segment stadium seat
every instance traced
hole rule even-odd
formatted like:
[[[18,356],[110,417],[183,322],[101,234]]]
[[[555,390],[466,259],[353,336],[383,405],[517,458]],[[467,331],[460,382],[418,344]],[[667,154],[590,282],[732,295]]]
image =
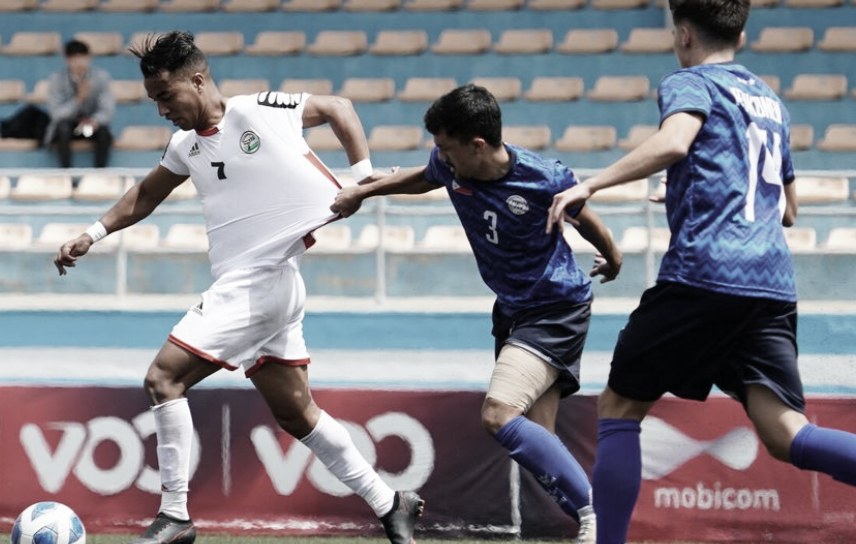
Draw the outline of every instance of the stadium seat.
[[[793,8],[810,8],[814,9],[819,8],[829,8],[841,6],[844,4],[844,0],[783,0],[786,7]]]
[[[160,244],[160,230],[157,224],[137,223],[116,233],[112,233],[108,238],[114,238],[116,244],[123,244],[125,249],[129,251],[151,251],[157,249]]]
[[[310,252],[336,253],[348,251],[352,243],[352,236],[350,227],[346,225],[334,224],[328,224],[312,232],[315,243],[310,247]]]
[[[80,179],[75,187],[73,188],[71,198],[77,201],[113,201],[118,199],[126,190],[130,185],[127,177],[119,175],[85,174]]]
[[[499,11],[518,10],[524,7],[525,0],[470,0],[466,5],[466,10],[479,11]]]
[[[44,0],[39,6],[39,10],[47,12],[70,12],[91,11],[97,9],[99,6],[100,0]]]
[[[418,249],[432,251],[458,253],[471,253],[472,251],[470,244],[463,227],[459,225],[431,225],[426,228],[424,236],[417,245]]]
[[[10,250],[23,249],[29,247],[32,243],[33,239],[32,226],[27,223],[2,223],[0,226],[0,249],[5,250]]]
[[[0,138],[0,152],[13,152],[28,151],[36,149],[39,147],[39,143],[36,139],[16,138]]]
[[[775,75],[759,75],[758,77],[768,85],[774,93],[779,94],[781,86],[779,76]]]
[[[845,203],[849,200],[850,194],[849,181],[847,177],[841,176],[809,176],[797,175],[794,182],[798,203],[803,204],[832,203]]]
[[[817,144],[817,149],[828,151],[856,151],[856,125],[840,124],[832,124],[827,127],[823,137]]]
[[[32,246],[42,250],[51,250],[56,251],[60,246],[68,241],[78,237],[88,228],[89,224],[85,223],[75,223],[49,222],[43,225],[37,237],[33,242]],[[112,240],[108,241],[106,238],[102,241],[106,244],[98,244],[91,247],[101,249],[108,246]]]
[[[115,55],[123,51],[124,47],[124,39],[121,32],[115,31],[88,31],[84,32],[78,32],[74,34],[74,38],[86,43],[89,47],[91,54],[96,56]]]
[[[627,40],[620,45],[620,50],[625,53],[660,53],[671,52],[673,49],[673,34],[671,28],[633,28],[630,32]]]
[[[370,54],[391,56],[400,55],[417,55],[427,50],[428,46],[428,35],[426,31],[422,30],[382,30],[377,33],[374,43],[369,48]]]
[[[368,45],[366,33],[363,30],[349,31],[325,30],[318,33],[315,38],[314,42],[307,46],[306,51],[312,55],[321,56],[348,56],[359,55],[366,52]]]
[[[331,151],[342,150],[343,146],[336,136],[332,129],[328,126],[318,126],[307,129],[305,133],[305,139],[310,148],[316,151]]]
[[[119,150],[145,151],[150,150],[160,150],[164,148],[169,141],[172,134],[172,129],[167,126],[127,125],[121,129],[118,137],[114,142],[114,148]]]
[[[17,79],[4,79],[0,81],[0,103],[16,103],[22,100],[26,93],[26,86],[23,80]]]
[[[306,93],[320,95],[330,95],[333,91],[333,82],[329,79],[284,79],[281,83],[278,89],[280,92],[293,93]]]
[[[147,96],[143,81],[140,79],[113,79],[109,84],[115,100],[118,104],[135,103],[142,101]]]
[[[817,44],[818,49],[829,52],[849,52],[856,51],[856,26],[832,26],[826,28],[821,40]]]
[[[280,0],[227,0],[221,5],[221,9],[226,12],[268,12],[277,10],[280,6]]]
[[[427,78],[415,77],[406,79],[403,89],[399,92],[397,97],[399,101],[408,102],[419,102],[417,101],[432,102],[444,94],[455,89],[458,85],[455,79],[451,78]]]
[[[422,127],[414,125],[410,126],[406,125],[376,125],[371,130],[369,134],[368,141],[369,148],[373,151],[385,151],[408,150],[418,149],[422,143],[424,138],[424,131]]]
[[[532,81],[529,88],[523,94],[523,98],[528,101],[541,102],[551,102],[572,101],[577,100],[583,95],[584,87],[583,79],[580,77],[564,77],[536,76]]]
[[[417,11],[451,11],[461,9],[464,4],[464,0],[409,0],[403,4],[404,10]]]
[[[248,55],[265,56],[296,55],[303,51],[306,45],[306,34],[301,31],[262,31],[255,35],[254,42],[246,45],[243,52]]]
[[[488,52],[492,45],[492,40],[490,31],[486,29],[445,29],[440,32],[437,42],[430,47],[431,51],[436,54],[447,55],[472,54],[482,54]]]
[[[655,252],[662,253],[667,251],[671,235],[668,227],[655,227],[650,234],[648,228],[643,226],[632,226],[626,228],[618,244],[619,249],[623,252],[642,252],[649,248],[649,242],[651,247]]]
[[[166,236],[161,240],[160,247],[169,250],[194,251],[207,251],[209,246],[206,228],[205,224],[193,224],[177,223],[170,226],[167,231]]]
[[[613,28],[605,28],[601,29],[573,29],[568,31],[561,42],[556,45],[555,50],[556,52],[568,54],[593,54],[610,52],[616,49],[619,40],[617,31]]]
[[[356,102],[383,102],[391,100],[395,95],[395,79],[391,78],[346,78],[337,94]]]
[[[71,197],[73,188],[71,176],[67,175],[49,175],[27,174],[19,176],[16,183],[12,188],[9,195],[11,200],[28,202],[39,201],[66,200]]]
[[[826,241],[819,243],[818,247],[827,251],[845,252],[850,253],[856,252],[856,228],[852,227],[833,227],[830,230]]]
[[[650,3],[650,0],[591,0],[590,7],[594,9],[605,10],[615,10],[640,9],[648,7]]]
[[[13,33],[9,43],[4,47],[0,51],[3,55],[14,56],[33,56],[52,55],[59,54],[62,48],[61,36],[59,32],[51,31],[40,32],[22,31],[18,31]]]
[[[569,224],[565,224],[563,230],[563,236],[565,240],[571,248],[574,253],[597,253],[597,248],[582,236],[576,228]],[[585,263],[578,263],[582,265]]]
[[[222,94],[227,97],[249,94],[255,94],[261,92],[270,90],[270,85],[268,79],[256,78],[247,78],[245,79],[224,79],[220,81],[218,86]]]
[[[243,52],[244,46],[244,38],[242,33],[237,31],[213,31],[209,32],[198,32],[195,36],[195,44],[204,53],[209,56],[237,55]]]
[[[599,202],[641,202],[646,201],[650,193],[650,183],[648,179],[644,178],[603,189],[595,193],[592,197],[592,201]]]
[[[785,239],[789,247],[792,252],[801,252],[814,251],[817,247],[817,234],[815,229],[810,227],[789,227],[783,229],[785,235]]]
[[[595,151],[611,149],[616,145],[616,128],[612,126],[567,126],[562,136],[552,146],[559,151]]]
[[[486,88],[497,100],[501,102],[517,100],[521,96],[522,90],[522,83],[520,79],[515,77],[475,77],[469,83]]]
[[[4,175],[0,175],[0,201],[8,198],[10,194],[11,190],[11,181],[9,176]]]
[[[214,12],[219,10],[220,4],[219,0],[164,0],[159,5],[159,9],[166,12],[187,12],[189,13]]]
[[[551,145],[551,132],[549,127],[545,125],[520,126],[507,125],[502,128],[502,138],[505,142],[535,151],[545,149]]]
[[[847,93],[848,88],[847,77],[843,74],[797,74],[794,79],[791,87],[785,90],[784,95],[787,99],[794,100],[838,100],[843,98]]]
[[[801,151],[810,149],[813,145],[814,141],[814,129],[812,125],[806,124],[798,124],[790,126],[790,147],[792,151]]]
[[[342,0],[290,0],[283,4],[282,9],[286,11],[310,12],[331,11],[335,11],[341,8]]]
[[[656,125],[646,125],[638,124],[630,127],[630,128],[626,137],[618,140],[617,144],[617,148],[627,151],[633,150],[655,133],[657,132],[659,127]]]
[[[639,101],[648,98],[649,94],[649,79],[645,76],[601,76],[596,79],[594,87],[587,94],[588,99],[594,101],[620,102],[625,101]]]
[[[32,90],[25,95],[24,99],[27,103],[34,104],[46,104],[49,90],[49,79],[41,79],[36,82]]]
[[[168,196],[166,200],[171,202],[192,200],[198,198],[198,193],[194,185],[190,179],[188,179],[175,188]]]
[[[772,8],[776,7],[780,4],[780,0],[750,0],[750,9],[763,8]]]
[[[394,226],[390,225],[383,226],[382,245],[386,251],[409,251],[413,249],[415,242],[415,234],[413,228],[407,225]],[[355,242],[355,247],[365,250],[369,250],[377,248],[381,240],[378,226],[374,224],[370,224],[364,226],[361,230],[359,236]]]
[[[0,12],[20,12],[33,10],[39,8],[39,0],[3,0],[0,4]]]
[[[585,6],[587,0],[529,0],[526,9],[544,11],[553,11],[572,10],[579,9]]]
[[[376,12],[393,11],[398,10],[401,6],[401,0],[345,0],[342,8],[347,11],[358,12]]]
[[[507,29],[502,31],[497,42],[493,45],[493,52],[501,54],[540,54],[547,53],[552,49],[553,43],[553,37],[551,29]]]
[[[752,50],[760,52],[779,53],[808,51],[813,46],[814,33],[811,27],[766,27],[761,30],[759,39],[749,44]]]
[[[142,13],[156,11],[159,5],[159,0],[105,0],[99,7],[99,11],[112,12],[138,12]]]

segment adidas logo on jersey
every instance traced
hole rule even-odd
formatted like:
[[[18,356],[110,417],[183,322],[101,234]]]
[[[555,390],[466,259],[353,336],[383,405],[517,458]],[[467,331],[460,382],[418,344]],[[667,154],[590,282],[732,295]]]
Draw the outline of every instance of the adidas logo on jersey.
[[[188,154],[188,158],[191,158],[200,154],[201,152],[198,146],[198,142],[195,142],[191,148]]]

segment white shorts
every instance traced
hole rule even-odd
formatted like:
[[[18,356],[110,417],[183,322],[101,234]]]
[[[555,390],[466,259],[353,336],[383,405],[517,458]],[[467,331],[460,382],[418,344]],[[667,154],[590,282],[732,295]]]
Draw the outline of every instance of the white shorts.
[[[309,355],[304,341],[302,324],[305,302],[305,287],[295,261],[291,259],[281,266],[238,270],[225,274],[203,293],[201,303],[191,308],[173,329],[169,337],[170,341],[194,354],[230,370],[243,369],[248,377],[262,365],[270,362],[295,366],[309,364]]]

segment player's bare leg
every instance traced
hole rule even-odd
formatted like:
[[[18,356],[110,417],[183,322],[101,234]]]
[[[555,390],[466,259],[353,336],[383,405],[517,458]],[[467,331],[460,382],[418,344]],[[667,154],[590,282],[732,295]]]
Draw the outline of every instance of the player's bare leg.
[[[315,404],[309,387],[307,367],[270,362],[264,365],[251,376],[252,383],[262,395],[280,427],[310,448],[318,459],[342,482],[366,501],[381,521],[387,536],[393,544],[412,544],[415,521],[423,513],[424,501],[413,491],[394,491],[382,481],[377,473],[360,454],[346,429],[338,422]]]

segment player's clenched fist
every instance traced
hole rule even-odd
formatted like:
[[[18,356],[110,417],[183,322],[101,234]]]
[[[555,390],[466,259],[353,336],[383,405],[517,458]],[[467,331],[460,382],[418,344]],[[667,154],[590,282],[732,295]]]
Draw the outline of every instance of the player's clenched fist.
[[[54,263],[58,270],[60,275],[64,275],[67,273],[66,268],[74,267],[76,262],[77,258],[86,254],[91,246],[93,242],[92,238],[87,234],[82,234],[77,238],[66,243],[61,246],[54,260]]]

